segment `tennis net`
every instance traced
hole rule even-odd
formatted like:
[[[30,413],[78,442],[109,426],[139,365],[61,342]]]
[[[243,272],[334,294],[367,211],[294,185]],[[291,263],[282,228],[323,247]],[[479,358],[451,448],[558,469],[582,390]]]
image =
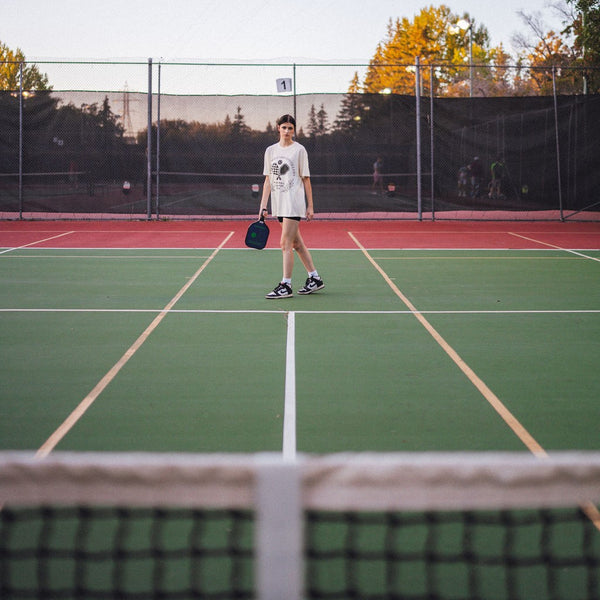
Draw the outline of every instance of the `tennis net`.
[[[349,454],[300,457],[292,463],[279,455],[58,454],[40,460],[28,453],[0,452],[0,598],[177,598],[298,600],[302,598],[342,600],[423,599],[591,599],[600,597],[600,521],[596,505],[600,500],[600,453],[558,453],[546,458],[517,454]]]

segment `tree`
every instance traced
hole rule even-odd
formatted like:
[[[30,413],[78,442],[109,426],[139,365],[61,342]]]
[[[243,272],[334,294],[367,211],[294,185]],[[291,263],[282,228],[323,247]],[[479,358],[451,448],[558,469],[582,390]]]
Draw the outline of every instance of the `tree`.
[[[468,81],[469,71],[464,67],[469,64],[471,33],[473,45],[473,61],[479,64],[492,63],[493,55],[489,49],[489,35],[485,27],[476,25],[475,21],[465,14],[461,18],[469,23],[472,30],[467,34],[452,33],[451,26],[461,19],[446,6],[423,8],[411,21],[406,18],[389,20],[386,39],[379,44],[371,61],[365,77],[363,88],[365,92],[379,93],[384,90],[396,94],[413,94],[415,85],[413,64],[418,56],[422,65],[438,64],[436,71],[438,93],[444,91],[447,86],[461,80]],[[464,92],[468,95],[468,85]]]
[[[576,16],[566,28],[566,32],[574,35],[574,43],[576,48],[580,54],[580,62],[583,67],[600,67],[600,0],[566,0],[576,10]],[[591,90],[595,92],[600,91],[600,76],[597,71],[592,73],[586,71],[586,83]]]
[[[321,104],[319,111],[317,113],[317,117],[318,135],[322,136],[328,133],[330,127],[329,122],[328,115],[325,109],[324,104]]]
[[[48,78],[46,74],[42,74],[35,65],[31,65],[25,66],[25,57],[22,51],[18,49],[14,52],[9,49],[6,45],[0,42],[0,90],[13,91],[20,89],[20,66],[23,62],[23,78],[22,85],[24,90],[32,91],[33,90],[38,91],[51,89],[48,84]]]
[[[553,93],[552,76],[553,69],[558,93],[576,93],[581,91],[581,86],[577,82],[577,72],[571,69],[564,70],[560,67],[572,67],[576,65],[577,59],[572,50],[557,33],[550,31],[538,44],[527,58],[531,69],[531,78],[536,85],[540,93],[551,95]]]
[[[580,66],[582,55],[580,51],[570,38],[569,31],[574,31],[573,27],[568,25],[560,35],[552,30],[548,31],[539,13],[530,14],[520,10],[519,15],[528,28],[529,33],[533,35],[533,39],[523,34],[515,36],[514,40],[516,44],[520,46],[522,62],[528,67],[528,77],[523,81],[525,93],[553,94],[553,73],[558,93],[571,94],[580,93],[582,89],[581,74],[576,68]],[[569,18],[568,13],[563,11],[563,18]]]
[[[587,65],[600,66],[600,0],[566,0],[576,11],[576,17],[573,21],[566,29],[567,33],[572,33],[575,37],[575,46],[580,49],[583,57]]]
[[[341,103],[339,111],[333,126],[334,130],[346,132],[351,135],[355,133],[360,127],[360,123],[364,117],[365,110],[362,95],[362,87],[360,83],[359,74],[355,72],[349,88]]]
[[[317,111],[314,104],[312,104],[308,117],[308,136],[314,138],[319,137],[327,134],[330,128],[328,115],[323,104],[321,104],[320,109]]]
[[[250,132],[250,128],[245,122],[245,118],[241,111],[242,111],[241,106],[238,106],[233,122],[231,125],[231,131],[234,136],[242,136]]]
[[[318,134],[318,129],[317,112],[314,104],[312,104],[309,112],[308,119],[308,123],[307,128],[309,137],[316,137]]]

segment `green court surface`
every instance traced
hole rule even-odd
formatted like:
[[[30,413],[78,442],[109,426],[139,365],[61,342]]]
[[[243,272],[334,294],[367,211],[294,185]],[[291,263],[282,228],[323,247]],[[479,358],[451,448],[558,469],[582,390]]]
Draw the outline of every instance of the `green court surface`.
[[[283,451],[285,421],[293,406],[293,452],[476,450],[542,451],[600,448],[598,399],[600,392],[597,363],[600,347],[600,252],[591,249],[577,253],[557,250],[317,250],[312,253],[327,286],[317,294],[276,301],[263,299],[279,277],[281,258],[279,250],[111,250],[23,248],[0,254],[0,411],[1,448],[39,450],[83,400],[95,396],[50,450],[233,452]],[[304,282],[299,260],[295,270],[295,290]]]

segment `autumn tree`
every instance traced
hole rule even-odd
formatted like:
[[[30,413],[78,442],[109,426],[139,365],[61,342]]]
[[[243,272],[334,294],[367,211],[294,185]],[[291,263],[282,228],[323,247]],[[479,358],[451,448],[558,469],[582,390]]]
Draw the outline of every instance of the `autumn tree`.
[[[462,19],[469,24],[473,31],[453,32],[452,26],[459,21],[461,17],[455,14],[445,5],[423,8],[411,21],[406,17],[389,21],[386,38],[377,46],[374,57],[369,64],[363,86],[365,92],[378,93],[386,89],[395,94],[413,94],[415,87],[414,71],[415,57],[419,58],[421,65],[437,64],[436,73],[436,93],[441,93],[450,85],[457,92],[457,81],[468,81],[469,71],[468,67],[471,56],[470,48],[472,39],[473,63],[485,64],[492,63],[493,55],[489,48],[489,35],[485,26],[479,26],[466,14],[462,15]],[[468,94],[468,86],[461,85],[463,95]]]
[[[23,78],[22,85],[24,90],[33,91],[46,90],[50,89],[47,75],[41,73],[36,65],[27,65],[23,52],[19,49],[13,52],[8,46],[0,42],[0,90],[5,90],[12,91],[20,89],[20,65],[23,64],[22,74]]]
[[[558,93],[574,94],[582,91],[582,80],[581,73],[575,68],[580,66],[581,53],[573,43],[569,31],[573,31],[571,27],[566,27],[564,31],[560,33],[547,29],[539,13],[530,14],[524,11],[519,11],[519,16],[527,27],[527,33],[517,34],[514,38],[515,44],[520,47],[520,54],[523,63],[527,68],[528,76],[522,83],[527,93],[551,95],[555,85]],[[563,13],[564,18],[568,17],[567,13]]]

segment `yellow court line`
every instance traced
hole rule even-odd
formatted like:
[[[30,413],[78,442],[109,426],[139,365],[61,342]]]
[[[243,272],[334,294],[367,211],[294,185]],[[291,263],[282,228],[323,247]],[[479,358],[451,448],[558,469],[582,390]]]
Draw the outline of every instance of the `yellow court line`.
[[[114,379],[120,371],[139,349],[172,308],[195,281],[217,254],[234,234],[232,230],[195,273],[155,318],[145,330],[117,362],[96,385],[91,391],[37,451],[36,457],[41,458],[47,456],[73,427],[97,398]]]
[[[400,290],[387,274],[371,256],[366,249],[350,231],[348,234],[394,292],[408,308],[411,312],[472,383],[530,451],[537,456],[547,456],[546,452],[541,446],[501,401],[475,373],[437,331]]]
[[[593,502],[589,501],[585,502],[581,505],[581,508],[584,513],[597,529],[600,531],[600,512],[597,506]]]
[[[396,294],[448,355],[480,392],[528,449],[536,456],[540,458],[548,458],[548,454],[544,449],[500,400],[474,372],[416,308],[372,257],[352,233],[348,231],[349,235],[355,243]],[[589,501],[581,504],[580,508],[599,532],[600,530],[600,512],[595,504]]]

